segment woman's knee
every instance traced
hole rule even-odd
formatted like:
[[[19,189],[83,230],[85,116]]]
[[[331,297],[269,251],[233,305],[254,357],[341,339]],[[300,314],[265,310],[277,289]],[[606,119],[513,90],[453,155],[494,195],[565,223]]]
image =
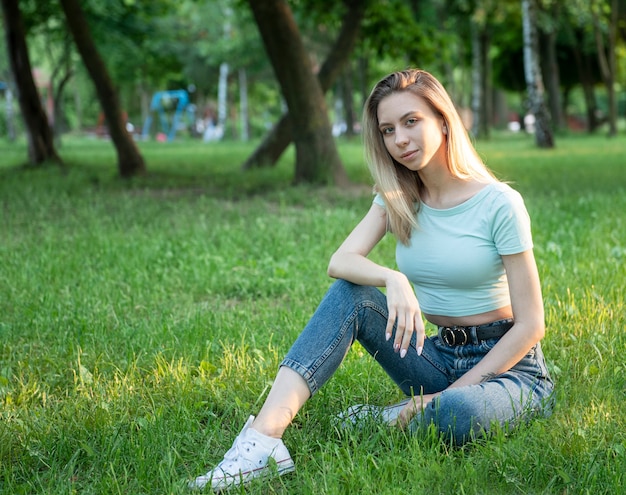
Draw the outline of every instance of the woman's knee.
[[[340,294],[351,299],[356,300],[378,299],[382,293],[375,287],[371,286],[360,285],[341,279],[337,279],[332,285],[329,290],[330,293]]]
[[[360,285],[340,279],[335,281],[329,289],[326,298],[332,304],[338,308],[352,308],[351,310],[359,310],[363,308],[375,308],[380,311],[386,312],[386,297],[377,287]]]

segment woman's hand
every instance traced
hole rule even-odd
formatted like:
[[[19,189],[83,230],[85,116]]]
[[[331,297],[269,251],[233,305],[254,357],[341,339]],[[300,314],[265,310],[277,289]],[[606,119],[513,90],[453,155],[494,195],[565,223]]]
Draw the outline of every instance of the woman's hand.
[[[436,396],[440,395],[440,392],[435,394],[428,394],[417,396],[413,396],[402,409],[396,420],[391,423],[392,426],[396,426],[402,429],[406,428],[415,415],[423,410]]]
[[[387,230],[387,215],[384,209],[377,204],[373,204],[367,214],[353,230],[331,258],[328,269],[329,276],[347,280],[356,284],[380,287],[386,287],[389,317],[385,332],[387,340],[391,340],[394,325],[396,325],[395,339],[393,343],[395,351],[402,357],[406,356],[413,333],[416,333],[416,345],[420,355],[424,340],[424,327],[418,302],[411,284],[405,275],[395,270],[377,264],[367,258],[370,252],[383,237]]]
[[[386,283],[386,292],[389,317],[386,328],[386,340],[391,340],[394,324],[396,328],[393,345],[395,351],[400,353],[400,357],[404,358],[407,354],[412,336],[415,332],[418,355],[421,354],[425,336],[425,329],[419,305],[412,286],[404,274],[398,272],[392,272],[388,277]]]

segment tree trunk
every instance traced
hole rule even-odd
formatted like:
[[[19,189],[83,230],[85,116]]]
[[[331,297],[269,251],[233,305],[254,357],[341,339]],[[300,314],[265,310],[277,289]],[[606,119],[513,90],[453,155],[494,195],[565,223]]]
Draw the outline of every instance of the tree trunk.
[[[62,162],[54,146],[53,132],[50,126],[48,118],[43,108],[32,74],[32,69],[28,53],[25,30],[21,12],[17,0],[2,0],[2,6],[8,55],[18,95],[18,99],[28,137],[28,149],[29,163],[33,165],[40,165],[46,162],[54,162],[62,166]]]
[[[560,130],[563,121],[560,88],[560,83],[559,70],[556,52],[556,31],[553,29],[549,32],[544,33],[543,38],[545,42],[545,58],[542,58],[543,66],[543,74],[546,78],[547,84],[548,100],[551,118],[552,126],[555,131]]]
[[[482,129],[481,133],[484,139],[490,139],[492,123],[493,116],[493,101],[492,78],[492,65],[489,53],[491,49],[491,34],[487,27],[482,31],[481,42],[483,67],[482,74],[483,96],[482,121]]]
[[[522,0],[523,24],[524,50],[524,62],[525,76],[527,87],[530,111],[535,118],[535,137],[537,146],[544,148],[554,148],[554,141],[552,131],[550,126],[549,117],[544,100],[544,87],[543,80],[540,69],[536,14],[536,0]]]
[[[53,98],[54,106],[53,131],[56,141],[57,147],[61,148],[63,128],[63,119],[64,115],[63,106],[63,93],[67,84],[74,74],[71,72],[67,72],[61,80],[56,86]]]
[[[217,126],[225,132],[228,108],[228,85],[229,67],[228,63],[222,62],[219,68],[218,91],[217,105],[218,109],[217,114]]]
[[[244,67],[239,70],[239,91],[240,113],[240,139],[245,142],[249,140],[249,116],[248,93],[247,73]]]
[[[574,28],[570,23],[566,24],[567,33],[571,41],[571,47],[584,97],[585,103],[586,114],[587,132],[591,134],[595,132],[600,124],[597,114],[598,108],[594,90],[595,82],[593,75],[592,62],[589,55],[584,52],[584,32],[580,29]]]
[[[483,52],[480,46],[480,29],[476,21],[472,20],[470,28],[471,30],[471,38],[472,60],[471,68],[472,90],[471,106],[472,112],[472,135],[477,138],[481,137],[482,121],[482,111],[484,98],[482,80],[482,70],[483,66],[482,57]]]
[[[344,119],[345,119],[346,127],[345,136],[352,139],[355,135],[356,115],[353,100],[354,91],[353,84],[353,74],[350,62],[345,65],[345,69],[340,80],[341,96],[343,104]]]
[[[471,20],[472,56],[472,134],[477,138],[489,139],[490,133],[492,109],[491,70],[491,63],[489,55],[490,45],[490,33],[488,32],[487,23]]]
[[[563,117],[559,65],[557,57],[557,20],[561,18],[562,7],[557,1],[543,11],[553,20],[549,23],[544,23],[543,29],[539,29],[538,35],[539,43],[541,48],[540,59],[542,76],[546,82],[547,96],[552,128],[554,132],[558,132],[563,126]]]
[[[616,63],[616,54],[615,50],[617,23],[618,5],[617,0],[612,0],[611,5],[611,12],[608,24],[608,47],[605,48],[604,37],[598,12],[592,8],[595,40],[601,74],[607,91],[608,101],[608,107],[609,137],[615,137],[617,134],[617,101],[615,93]]]
[[[82,59],[94,83],[96,90],[108,127],[110,135],[117,152],[119,175],[125,178],[145,174],[146,170],[144,160],[131,136],[126,129],[126,123],[119,103],[119,99],[104,63],[93,40],[82,8],[78,0],[59,0],[64,12],[69,30],[71,32]]]
[[[362,100],[360,105],[363,109],[369,96],[370,87],[369,86],[369,77],[370,69],[369,58],[364,55],[360,55],[357,62],[358,77],[358,81],[360,92]]]
[[[358,37],[367,2],[359,0],[347,0],[343,2],[347,9],[342,21],[342,28],[327,58],[324,62],[317,76],[321,88],[324,93],[328,91],[333,84],[352,53]],[[274,165],[289,145],[293,139],[291,119],[288,111],[271,130],[253,153],[241,167],[245,170],[258,167]]]
[[[221,136],[225,135],[229,107],[228,90],[230,70],[229,64],[225,61],[220,64],[219,71],[217,101],[217,120],[216,125],[218,129],[221,129]],[[222,17],[224,40],[230,39],[232,30],[231,22],[232,10],[229,5],[226,5],[222,12]],[[232,130],[236,133],[236,128]]]
[[[7,130],[7,137],[10,142],[14,142],[16,138],[15,124],[14,119],[13,96],[12,91],[9,85],[5,89],[5,100],[6,98],[5,110]]]

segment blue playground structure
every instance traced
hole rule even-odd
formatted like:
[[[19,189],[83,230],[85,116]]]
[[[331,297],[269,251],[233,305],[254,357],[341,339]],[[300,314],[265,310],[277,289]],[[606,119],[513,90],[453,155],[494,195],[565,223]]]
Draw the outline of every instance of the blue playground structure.
[[[190,125],[193,125],[195,121],[195,105],[190,104],[189,95],[186,90],[169,90],[167,91],[160,91],[154,94],[150,106],[150,112],[144,123],[142,131],[142,139],[148,139],[154,114],[158,114],[162,132],[166,135],[168,141],[172,141],[175,136],[183,115],[185,114]],[[176,102],[176,106],[173,118],[170,124],[167,113],[174,99]]]

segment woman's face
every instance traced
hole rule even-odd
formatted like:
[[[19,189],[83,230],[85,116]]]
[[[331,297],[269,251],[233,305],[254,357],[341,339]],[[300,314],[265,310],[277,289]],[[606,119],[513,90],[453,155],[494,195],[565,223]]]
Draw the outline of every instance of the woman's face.
[[[430,164],[444,165],[446,160],[445,148],[444,144],[446,139],[443,118],[434,112],[430,106],[423,98],[407,91],[390,94],[380,101],[377,112],[379,127],[386,148],[390,155],[400,164],[413,171],[420,171]]]

